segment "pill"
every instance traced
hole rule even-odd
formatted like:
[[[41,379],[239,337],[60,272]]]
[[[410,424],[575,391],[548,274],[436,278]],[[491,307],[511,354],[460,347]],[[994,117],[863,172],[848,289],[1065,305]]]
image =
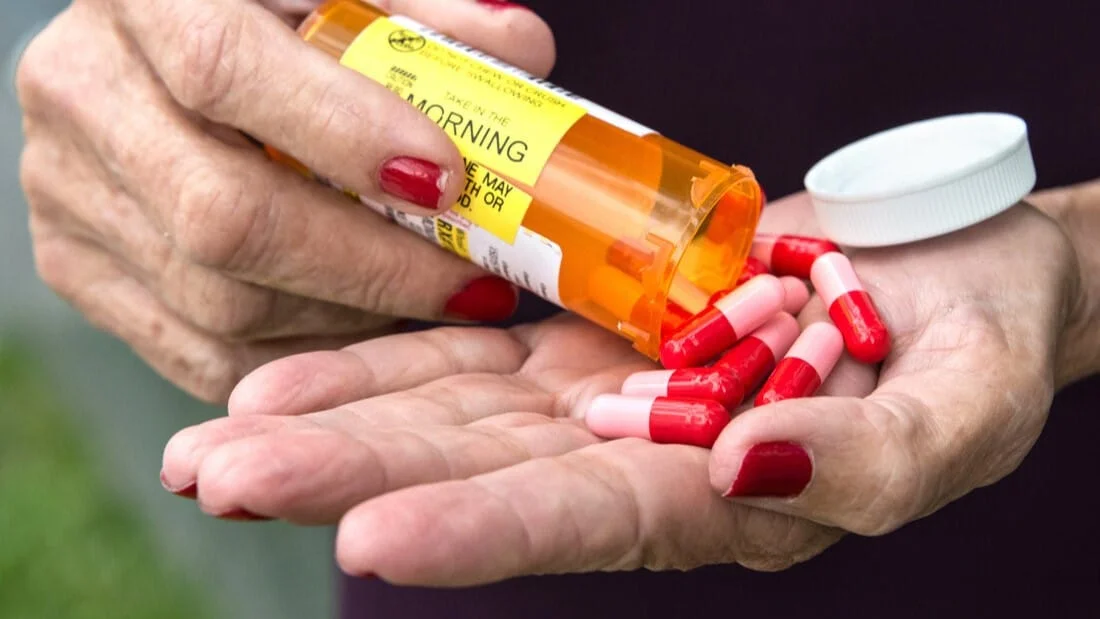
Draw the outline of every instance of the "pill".
[[[783,285],[776,277],[766,274],[759,275],[705,309],[686,323],[663,343],[660,349],[660,359],[666,369],[677,369],[702,365],[718,356],[732,346],[741,338],[758,328],[782,310],[786,294]]]
[[[656,256],[653,250],[643,246],[643,242],[630,239],[620,239],[612,243],[605,254],[607,263],[635,279],[641,280],[645,270],[651,266]]]
[[[809,397],[815,394],[825,380],[833,370],[844,350],[844,343],[840,332],[835,325],[825,322],[817,322],[808,326],[796,340],[768,378],[755,399],[755,405],[760,406],[788,399]]]
[[[890,338],[886,327],[875,307],[870,296],[865,290],[848,258],[838,251],[822,255],[813,265],[811,279],[816,291],[822,298],[827,308],[830,318],[840,331],[849,354],[854,358],[865,363],[878,363],[886,357],[890,350]]]
[[[800,327],[797,320],[790,314],[781,312],[743,339],[715,363],[713,368],[726,371],[737,379],[746,395],[755,391],[774,368],[777,361],[785,355],[800,333]]]
[[[605,394],[593,399],[586,412],[585,421],[590,431],[597,436],[610,439],[633,437],[646,439],[654,442],[692,445],[710,448],[731,418],[726,409],[717,402],[706,400],[673,399],[661,397],[639,397]]]
[[[665,370],[638,372],[628,377],[622,385],[621,394],[631,396],[657,396],[678,399],[700,399],[716,401],[728,409],[736,408],[743,400],[745,392],[740,381],[730,373],[720,369],[702,368],[685,368],[676,370]]]
[[[750,256],[746,260],[745,264],[735,283],[734,288],[729,288],[720,290],[712,295],[708,301],[707,305],[711,305],[720,298],[728,294],[738,287],[742,286],[755,276],[768,273],[768,269],[764,263],[757,259]]]
[[[783,311],[792,314],[798,314],[803,309],[810,299],[810,291],[804,282],[796,277],[788,276],[778,278],[783,284],[785,291],[785,299]]]
[[[839,248],[833,243],[825,239],[792,235],[776,235],[758,234],[754,238],[750,255],[763,262],[772,274],[779,276],[792,276],[802,279],[809,279],[813,263],[819,256],[831,252],[839,252]]]
[[[661,320],[660,335],[662,343],[692,318],[692,314],[676,304],[670,302],[667,303]]]

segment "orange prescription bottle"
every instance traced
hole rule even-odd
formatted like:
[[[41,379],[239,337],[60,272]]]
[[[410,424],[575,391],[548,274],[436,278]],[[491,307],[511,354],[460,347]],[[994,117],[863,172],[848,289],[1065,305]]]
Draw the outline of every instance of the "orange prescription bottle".
[[[435,121],[456,144],[466,163],[466,186],[459,203],[442,215],[429,218],[406,215],[364,199],[364,203],[394,222],[556,304],[631,340],[638,351],[656,360],[662,335],[705,307],[712,293],[733,287],[748,255],[762,204],[762,192],[749,168],[725,165],[663,137],[653,131],[402,16],[393,16],[357,0],[332,0],[319,7],[299,28],[303,38],[350,68],[382,84]],[[269,148],[270,155],[309,174],[299,163]]]

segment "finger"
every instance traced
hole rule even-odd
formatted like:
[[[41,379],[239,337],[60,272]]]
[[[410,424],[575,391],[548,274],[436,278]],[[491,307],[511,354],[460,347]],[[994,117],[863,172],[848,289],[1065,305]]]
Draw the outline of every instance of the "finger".
[[[305,431],[265,434],[224,444],[206,455],[196,474],[199,501],[205,512],[216,515],[240,510],[267,517],[284,519],[301,524],[333,524],[349,509],[364,500],[402,488],[435,481],[464,478],[532,459],[568,452],[598,441],[578,421],[554,420],[538,414],[513,414],[497,416],[463,427],[429,426],[374,431],[354,437],[341,432]]]
[[[185,262],[266,288],[379,314],[428,319],[444,317],[491,321],[506,318],[515,308],[518,294],[514,286],[497,278],[490,278],[477,266],[439,249],[398,226],[388,224],[373,212],[276,164],[254,149],[234,148],[209,135],[172,110],[150,107],[127,111],[129,131],[112,131],[113,122],[121,122],[126,106],[120,105],[105,113],[95,129],[104,139],[107,160],[114,163],[125,186]]]
[[[469,328],[442,328],[422,332],[394,335],[355,344],[339,351],[325,351],[304,354],[277,360],[246,376],[234,390],[229,401],[229,415],[295,415],[322,410],[369,397],[406,390],[447,376],[474,373],[511,374],[519,370],[527,355],[527,348],[506,330]]]
[[[554,395],[535,389],[511,376],[492,374],[475,374],[446,377],[410,390],[349,403],[341,407],[300,416],[239,415],[210,421],[181,431],[171,439],[165,449],[165,470],[175,487],[193,482],[199,466],[209,452],[231,441],[287,429],[318,428],[341,432],[354,437],[366,436],[378,430],[438,425],[460,426],[482,419],[515,411],[527,411],[547,416],[554,406]]]
[[[388,326],[393,320],[354,308],[283,293],[232,278],[184,259],[150,223],[138,204],[103,171],[97,155],[83,140],[39,136],[25,148],[22,163],[22,182],[32,207],[68,235],[88,237],[109,250],[145,287],[182,320],[216,338],[234,342],[294,337],[360,334]],[[56,182],[57,170],[65,170],[66,182]]]
[[[221,343],[182,321],[169,310],[135,278],[124,270],[108,252],[84,240],[75,239],[51,230],[48,224],[32,219],[35,241],[35,258],[39,276],[63,298],[83,313],[90,323],[124,341],[158,373],[200,399],[211,402],[224,402],[232,387],[244,373],[261,364],[284,355],[327,347],[338,347],[346,343],[346,338],[306,338],[270,341],[250,346],[232,346]]]
[[[1013,377],[990,376],[991,368],[957,359],[982,358],[965,351],[954,356],[936,355],[935,366],[898,376],[882,384],[868,399],[826,398],[791,400],[750,411],[736,418],[713,446],[710,478],[715,491],[743,503],[798,516],[865,535],[882,535],[936,510],[973,489],[1000,479],[1018,465],[1041,429],[1053,390],[1030,389],[1025,370]],[[975,337],[957,332],[949,336],[955,340]],[[995,353],[1012,356],[1010,349]],[[952,340],[940,340],[941,347]]]
[[[337,539],[337,559],[344,570],[354,575],[375,574],[391,582],[407,585],[468,586],[529,574],[650,569],[685,569],[703,564],[741,561],[770,570],[810,557],[838,539],[839,534],[790,517],[726,505],[711,492],[705,480],[706,451],[693,448],[624,440],[593,446],[551,458],[542,458],[466,480],[423,485],[383,495],[351,510],[341,521]]]
[[[123,20],[180,104],[216,122],[237,127],[269,145],[290,154],[321,175],[368,198],[422,214],[449,207],[457,201],[465,178],[462,160],[454,144],[434,122],[379,83],[359,76],[302,42],[272,14],[257,5],[226,0],[204,0],[183,5],[165,0],[139,8],[130,3],[122,3]],[[538,19],[529,13],[480,11],[483,18],[469,24],[498,23],[497,30]]]
[[[295,415],[322,410],[388,393],[397,393],[449,376],[473,374],[519,374],[532,388],[559,395],[546,413],[556,416],[571,416],[600,390],[617,390],[627,372],[647,366],[623,341],[575,317],[562,316],[541,323],[510,330],[467,328],[445,328],[368,340],[340,351],[311,353],[278,360],[248,375],[234,390],[229,403],[229,415]],[[582,345],[592,352],[581,360],[567,353],[572,347]],[[459,389],[466,379],[458,378]]]

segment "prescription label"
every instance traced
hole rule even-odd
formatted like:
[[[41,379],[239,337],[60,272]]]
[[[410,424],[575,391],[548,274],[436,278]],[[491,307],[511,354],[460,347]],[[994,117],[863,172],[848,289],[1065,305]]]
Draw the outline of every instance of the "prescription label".
[[[507,243],[453,211],[434,217],[423,217],[404,213],[366,199],[360,199],[363,203],[385,217],[442,248],[468,260],[497,275],[563,308],[558,286],[563,252],[556,243],[522,226],[516,232],[514,242]]]
[[[516,237],[530,203],[515,184],[533,186],[566,132],[586,113],[638,135],[654,133],[647,128],[437,32],[406,17],[394,16],[376,19],[348,46],[340,63],[387,87],[437,124],[452,139],[467,162],[467,179],[469,183],[472,163],[479,168],[476,178],[481,190],[488,188],[495,198],[488,200],[486,194],[471,195],[469,186],[455,209],[466,219],[509,243]]]

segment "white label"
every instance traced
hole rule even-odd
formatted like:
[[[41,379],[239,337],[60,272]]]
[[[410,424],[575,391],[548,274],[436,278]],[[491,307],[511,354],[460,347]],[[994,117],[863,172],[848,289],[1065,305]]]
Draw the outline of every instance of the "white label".
[[[524,227],[520,227],[513,244],[509,244],[451,211],[436,217],[422,217],[401,212],[360,197],[362,202],[376,212],[438,246],[453,251],[454,244],[448,248],[441,240],[440,230],[442,221],[444,227],[452,227],[465,235],[462,245],[468,253],[467,258],[487,271],[504,278],[550,302],[564,308],[560,298],[559,285],[562,251],[556,243]]]
[[[439,33],[424,25],[404,16],[395,15],[388,18],[393,22],[431,39],[456,51],[476,59],[503,72],[525,81],[545,91],[566,99],[585,110],[588,114],[616,127],[640,137],[657,133],[657,132],[643,125],[592,102],[546,80],[534,76],[470,46]]]

